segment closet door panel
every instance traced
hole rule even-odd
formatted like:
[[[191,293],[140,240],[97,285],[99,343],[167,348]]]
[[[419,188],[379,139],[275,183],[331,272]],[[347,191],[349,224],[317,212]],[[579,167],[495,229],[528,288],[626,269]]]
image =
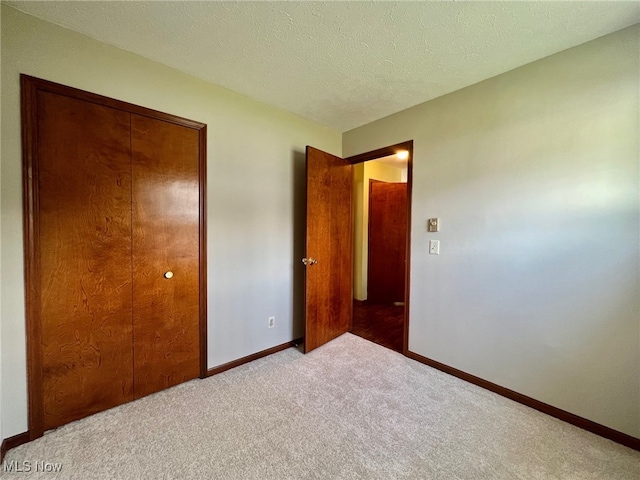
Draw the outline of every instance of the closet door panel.
[[[199,134],[197,130],[138,115],[132,115],[132,162],[134,333],[134,397],[138,398],[199,376],[199,370]]]
[[[40,91],[37,98],[38,119],[36,156],[38,160],[39,234],[37,254],[40,262],[40,313],[42,333],[42,363],[44,430],[49,429],[132,400],[132,326],[130,132],[130,113],[48,92]]]

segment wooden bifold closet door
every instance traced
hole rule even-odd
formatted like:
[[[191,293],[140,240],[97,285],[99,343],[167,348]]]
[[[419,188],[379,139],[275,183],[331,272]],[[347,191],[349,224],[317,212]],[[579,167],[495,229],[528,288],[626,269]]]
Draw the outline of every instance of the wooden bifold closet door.
[[[132,114],[131,131],[132,159],[133,305],[134,397],[138,398],[196,377],[199,373],[199,331],[198,324],[199,294],[199,241],[198,131],[147,117]]]
[[[37,152],[38,168],[40,287],[40,317],[42,332],[42,370],[45,430],[131,400],[133,373],[131,341],[132,325],[131,238],[131,160],[129,144],[130,117],[128,113],[47,92],[38,92]]]
[[[29,419],[31,439],[49,429],[206,374],[206,304],[204,278],[204,156],[206,125],[33,78],[22,76],[25,204],[25,242],[29,392]]]

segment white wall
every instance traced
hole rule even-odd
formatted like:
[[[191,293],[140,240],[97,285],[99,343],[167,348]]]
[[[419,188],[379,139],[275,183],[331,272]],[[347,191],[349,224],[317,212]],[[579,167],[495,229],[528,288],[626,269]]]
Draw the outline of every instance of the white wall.
[[[636,25],[343,134],[343,154],[349,156],[413,138],[414,144],[411,275],[410,350],[628,434],[640,438],[640,360],[639,89],[639,58],[640,28]],[[442,218],[441,232],[432,234],[425,232],[428,217]],[[427,255],[427,245],[430,238],[441,240],[440,256]]]
[[[354,227],[354,299],[363,301],[367,299],[368,285],[368,234],[369,212],[369,185],[371,179],[389,182],[407,182],[407,167],[396,167],[376,160],[359,163],[354,166],[353,187]]]
[[[1,219],[0,307],[0,431],[5,438],[27,430],[18,74],[25,73],[208,123],[209,366],[215,366],[302,335],[300,293],[303,271],[298,264],[303,252],[304,145],[310,144],[335,154],[348,156],[414,138],[410,350],[640,438],[640,278],[638,66],[639,30],[637,26],[575,48],[344,134],[341,153],[340,134],[134,55],[28,16],[2,5]],[[444,225],[438,234],[426,234],[426,218],[440,216]],[[429,237],[442,240],[440,256],[425,254]],[[266,330],[267,316],[276,315],[277,328]]]
[[[219,365],[291,340],[303,335],[301,290],[303,270],[300,260],[304,255],[304,149],[309,144],[337,155],[342,154],[340,133],[194,78],[169,68],[26,15],[2,5],[2,155],[1,166],[2,236],[1,273],[4,280],[1,288],[3,433],[5,437],[26,431],[27,423],[24,286],[22,248],[21,165],[19,93],[19,74],[24,73],[203,122],[208,125],[208,237],[209,367]],[[267,318],[276,315],[276,328],[267,330]]]

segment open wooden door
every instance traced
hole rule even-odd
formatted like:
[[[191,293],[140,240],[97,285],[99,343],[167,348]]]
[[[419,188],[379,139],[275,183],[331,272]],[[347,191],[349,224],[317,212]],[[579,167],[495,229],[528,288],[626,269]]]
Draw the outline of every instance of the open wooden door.
[[[305,284],[305,353],[317,348],[351,329],[352,315],[353,278],[352,245],[352,167],[350,162],[308,146],[306,153],[307,199],[306,257],[303,261],[306,265]]]

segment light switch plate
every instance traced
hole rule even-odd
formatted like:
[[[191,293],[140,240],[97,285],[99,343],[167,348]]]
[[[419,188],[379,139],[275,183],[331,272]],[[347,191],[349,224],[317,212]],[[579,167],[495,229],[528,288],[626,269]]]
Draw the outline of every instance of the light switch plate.
[[[438,232],[439,230],[439,218],[429,218],[427,224],[428,228],[428,232]]]
[[[439,255],[439,249],[440,245],[439,244],[439,240],[430,240],[429,243],[429,254],[434,255]]]

